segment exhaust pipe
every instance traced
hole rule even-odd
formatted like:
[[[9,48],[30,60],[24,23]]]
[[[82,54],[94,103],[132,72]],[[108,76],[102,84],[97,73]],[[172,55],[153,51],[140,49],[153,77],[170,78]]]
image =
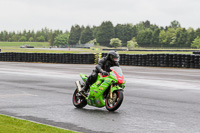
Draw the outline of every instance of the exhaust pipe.
[[[78,89],[78,91],[79,93],[82,89],[80,83],[80,81],[76,81],[75,83]]]
[[[75,83],[78,89],[78,93],[79,91],[81,95],[86,98],[86,96],[81,92],[80,91],[82,90],[81,86],[80,81],[76,81]]]

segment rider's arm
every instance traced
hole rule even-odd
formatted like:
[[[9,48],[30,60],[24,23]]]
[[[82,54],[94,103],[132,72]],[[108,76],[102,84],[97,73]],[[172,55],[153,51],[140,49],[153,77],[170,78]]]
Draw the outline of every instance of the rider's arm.
[[[103,69],[103,65],[106,60],[105,58],[102,58],[98,63],[96,67],[96,69],[99,70],[97,71],[102,73],[103,71],[102,67]]]
[[[115,62],[115,65],[118,66],[119,66],[119,62]]]

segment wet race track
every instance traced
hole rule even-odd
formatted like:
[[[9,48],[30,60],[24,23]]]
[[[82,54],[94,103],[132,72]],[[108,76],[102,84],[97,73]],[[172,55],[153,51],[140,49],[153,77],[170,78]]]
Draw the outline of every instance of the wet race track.
[[[155,68],[149,67],[121,66],[127,82],[124,94],[124,100],[120,108],[114,113],[108,111],[104,108],[98,108],[87,106],[83,109],[76,109],[72,103],[72,97],[75,87],[75,81],[80,79],[79,73],[90,74],[96,65],[62,64],[21,63],[0,62],[0,114],[4,114],[34,121],[73,130],[89,133],[102,132],[125,133],[129,133],[133,132],[138,133],[200,133],[200,69]]]

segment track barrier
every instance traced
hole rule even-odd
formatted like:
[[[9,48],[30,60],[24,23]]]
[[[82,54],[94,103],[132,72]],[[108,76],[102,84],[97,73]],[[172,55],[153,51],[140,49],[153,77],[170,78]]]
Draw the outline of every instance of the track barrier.
[[[0,53],[0,61],[7,61],[24,62],[36,62],[53,63],[58,63],[75,64],[94,64],[94,54],[77,54],[61,53],[63,54],[57,53],[15,53],[11,52],[13,53]]]
[[[199,52],[193,52],[193,54],[200,54],[200,50]]]
[[[159,67],[170,67],[195,68],[200,68],[200,55],[190,54],[120,54],[120,65],[140,66],[144,66]],[[102,53],[102,55],[103,57],[107,55],[106,53]]]
[[[173,67],[192,68],[200,68],[200,54],[120,54],[120,65],[141,66],[162,67]],[[101,57],[105,57],[108,53],[88,54],[81,54],[61,53],[63,54],[57,53],[16,53],[10,52],[12,53],[6,52],[8,53],[0,53],[0,61],[4,61],[25,62],[34,62],[55,63],[76,64],[97,64],[99,60]]]

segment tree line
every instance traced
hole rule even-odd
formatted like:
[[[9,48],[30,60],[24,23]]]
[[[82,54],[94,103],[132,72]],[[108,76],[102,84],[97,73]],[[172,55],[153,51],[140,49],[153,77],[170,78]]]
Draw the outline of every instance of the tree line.
[[[106,21],[102,22],[100,26],[81,26],[77,24],[72,26],[70,30],[64,32],[61,30],[53,30],[46,28],[36,31],[32,30],[32,31],[28,30],[28,31],[24,30],[23,32],[14,32],[0,31],[0,41],[7,41],[14,42],[18,41],[43,42],[49,42],[51,46],[58,45],[56,46],[65,45],[73,45],[80,44],[93,43],[97,45],[106,46],[113,46],[111,42],[115,42],[115,46],[125,46],[130,45],[130,41],[134,41],[138,46],[143,47],[194,47],[199,48],[200,46],[199,42],[200,32],[200,28],[196,29],[190,28],[187,29],[181,26],[179,22],[175,20],[171,22],[169,26],[164,26],[166,27],[155,25],[157,24],[152,24],[147,20],[134,25],[132,24],[117,24],[115,27],[111,21]],[[116,45],[116,42],[120,42],[121,45]],[[116,38],[118,40],[112,40]]]

